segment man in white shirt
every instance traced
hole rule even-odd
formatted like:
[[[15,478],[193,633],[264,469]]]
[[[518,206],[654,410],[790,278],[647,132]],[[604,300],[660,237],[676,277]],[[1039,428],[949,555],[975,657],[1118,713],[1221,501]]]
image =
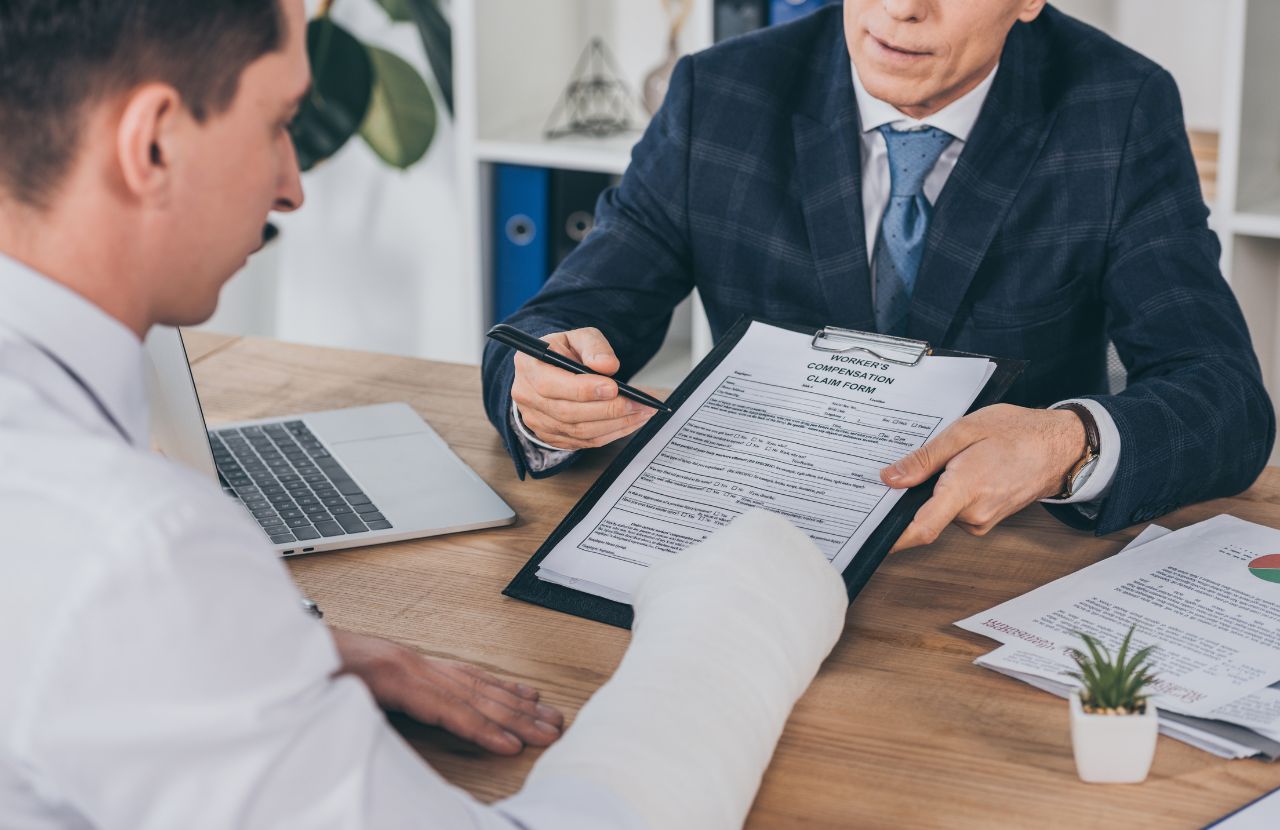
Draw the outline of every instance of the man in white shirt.
[[[211,315],[221,287],[257,247],[268,211],[299,208],[303,198],[288,126],[308,88],[303,0],[20,0],[0,5],[0,400],[0,671],[0,826],[18,828],[492,827],[496,828],[729,827],[742,822],[787,715],[842,629],[845,598],[839,578],[805,536],[774,515],[748,515],[691,554],[656,570],[637,597],[634,641],[615,677],[578,715],[578,724],[540,758],[523,792],[496,806],[481,805],[431,772],[391,728],[375,704],[435,723],[501,754],[558,739],[564,718],[532,689],[376,639],[331,630],[302,610],[297,589],[251,519],[205,480],[149,452],[141,340],[153,324],[190,325]],[[723,692],[749,683],[753,696]]]
[[[621,184],[601,195],[594,229],[527,304],[506,321],[603,374],[626,380],[658,351],[675,306],[696,289],[716,338],[744,315],[816,329],[831,326],[911,337],[939,347],[1028,361],[1003,403],[973,413],[881,473],[885,485],[913,487],[940,473],[935,490],[896,544],[899,549],[932,542],[950,523],[978,536],[1036,500],[1071,526],[1106,534],[1192,502],[1241,491],[1254,480],[1269,456],[1276,423],[1240,309],[1222,277],[1172,77],[1152,62],[1039,0],[845,0],[797,21],[727,41],[678,62],[662,108],[636,147]],[[491,342],[484,357],[486,409],[522,475],[551,476],[585,450],[623,438],[643,425],[654,411],[621,398],[609,377],[575,376]],[[1108,340],[1128,370],[1126,389],[1111,389],[1107,369]]]

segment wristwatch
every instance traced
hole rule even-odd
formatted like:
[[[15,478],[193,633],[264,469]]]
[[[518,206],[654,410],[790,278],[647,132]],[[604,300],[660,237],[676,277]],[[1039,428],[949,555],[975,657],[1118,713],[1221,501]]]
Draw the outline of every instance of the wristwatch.
[[[1095,419],[1087,407],[1079,403],[1071,402],[1055,408],[1072,412],[1080,418],[1084,428],[1086,443],[1085,453],[1066,475],[1061,492],[1053,498],[1066,499],[1080,492],[1097,465],[1100,447],[1099,432]]]

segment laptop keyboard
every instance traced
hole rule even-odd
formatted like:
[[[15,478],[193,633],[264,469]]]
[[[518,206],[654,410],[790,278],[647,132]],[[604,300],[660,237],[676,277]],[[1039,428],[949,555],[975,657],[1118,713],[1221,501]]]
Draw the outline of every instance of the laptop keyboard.
[[[301,420],[284,423],[209,431],[209,440],[223,489],[242,502],[274,542],[279,544],[390,529],[392,525]]]

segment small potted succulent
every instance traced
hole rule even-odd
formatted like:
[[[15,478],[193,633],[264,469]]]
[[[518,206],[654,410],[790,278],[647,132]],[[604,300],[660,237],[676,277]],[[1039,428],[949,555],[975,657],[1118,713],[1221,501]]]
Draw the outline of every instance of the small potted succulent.
[[[1131,627],[1114,658],[1107,647],[1089,634],[1078,633],[1089,654],[1073,649],[1072,656],[1080,670],[1069,674],[1082,684],[1070,699],[1070,719],[1074,756],[1079,778],[1087,783],[1137,783],[1146,779],[1153,759],[1158,733],[1157,712],[1146,691],[1154,679],[1148,659],[1154,647],[1150,646],[1128,654],[1135,627]]]

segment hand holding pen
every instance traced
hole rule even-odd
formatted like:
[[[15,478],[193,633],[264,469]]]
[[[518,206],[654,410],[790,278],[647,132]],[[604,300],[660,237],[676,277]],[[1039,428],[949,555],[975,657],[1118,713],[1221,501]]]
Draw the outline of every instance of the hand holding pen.
[[[517,349],[512,395],[524,423],[540,441],[557,448],[573,450],[602,446],[637,431],[658,411],[670,411],[666,404],[640,391],[609,377],[619,369],[619,362],[606,338],[595,328],[586,328],[551,334],[540,340],[501,324],[490,331],[489,337]]]

